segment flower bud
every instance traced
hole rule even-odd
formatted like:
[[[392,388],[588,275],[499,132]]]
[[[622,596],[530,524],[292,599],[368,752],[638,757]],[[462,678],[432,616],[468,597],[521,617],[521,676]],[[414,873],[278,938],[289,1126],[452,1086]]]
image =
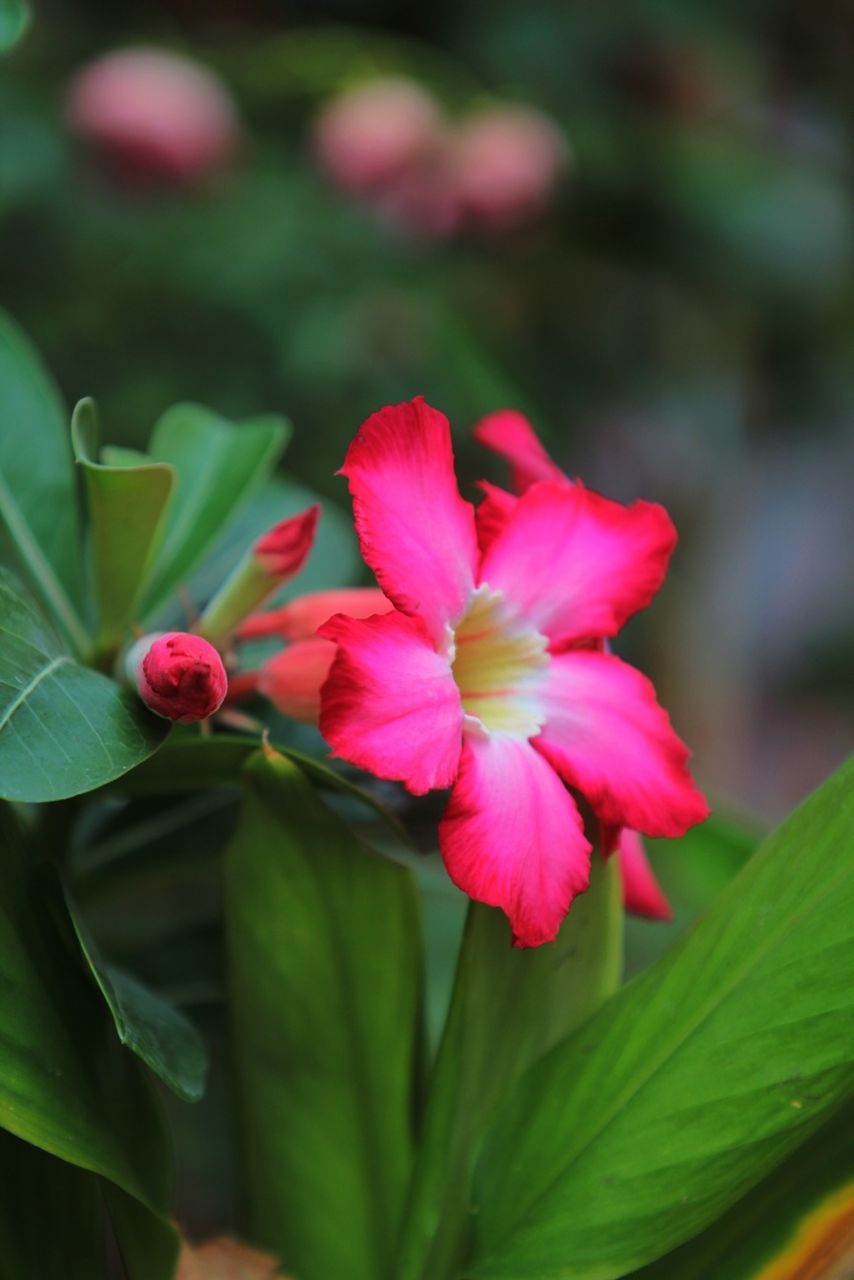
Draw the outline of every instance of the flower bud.
[[[316,637],[296,642],[270,658],[259,670],[256,690],[269,700],[282,714],[303,722],[317,724],[320,713],[320,692],[336,655],[336,644]]]
[[[76,133],[94,143],[122,177],[135,180],[196,181],[224,164],[235,151],[239,132],[234,105],[225,87],[210,71],[188,59],[166,51],[143,47],[112,52],[83,68],[72,81],[67,97],[66,112],[68,123]]]
[[[128,656],[128,669],[142,699],[150,710],[163,717],[181,723],[188,723],[205,719],[219,709],[227,693],[228,681],[221,657],[215,648],[200,636],[179,632],[144,637],[134,645]]]
[[[238,629],[237,639],[247,641],[273,635],[290,642],[313,638],[318,628],[338,612],[359,619],[387,612],[394,606],[379,588],[361,588],[357,587],[326,590],[308,593],[294,599],[280,608],[252,614]]]
[[[433,150],[441,138],[443,122],[439,108],[430,95],[416,83],[404,77],[383,77],[348,90],[328,104],[317,119],[315,127],[315,147],[320,163],[338,185],[349,192],[365,194],[382,187]]]
[[[455,168],[457,193],[465,213],[473,224],[499,229],[514,227],[539,214],[548,205],[561,170],[568,161],[568,148],[558,128],[548,117],[530,108],[513,106],[484,110],[470,117],[461,124],[455,143]]]

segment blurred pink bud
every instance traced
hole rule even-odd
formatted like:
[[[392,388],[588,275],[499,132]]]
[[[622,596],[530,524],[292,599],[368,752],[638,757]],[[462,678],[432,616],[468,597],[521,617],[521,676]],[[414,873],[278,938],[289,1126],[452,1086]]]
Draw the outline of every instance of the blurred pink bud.
[[[251,615],[238,629],[237,636],[238,640],[252,640],[273,634],[289,642],[313,638],[319,626],[338,613],[359,619],[390,611],[393,605],[379,588],[343,588],[306,593],[280,608]]]
[[[508,105],[484,110],[462,121],[456,138],[454,162],[457,193],[465,214],[473,224],[502,229],[518,225],[536,216],[546,208],[553,194],[558,179],[569,158],[568,147],[556,124],[544,115],[530,108]]]
[[[441,112],[431,96],[413,81],[402,77],[388,77],[374,80],[342,93],[323,109],[315,124],[315,147],[320,163],[339,186],[353,193],[368,193],[384,186],[442,144],[443,122]]]
[[[218,650],[200,636],[178,632],[171,632],[155,637],[146,648],[145,641],[137,643],[136,650],[144,647],[144,654],[136,670],[137,687],[141,698],[150,709],[163,717],[183,724],[204,719],[219,709],[227,693],[228,679]]]
[[[286,519],[277,524],[254,543],[252,551],[254,559],[267,574],[278,579],[288,579],[296,575],[302,567],[313,545],[320,512],[319,504],[315,504],[303,513]]]
[[[337,646],[331,641],[316,638],[298,641],[273,656],[262,666],[257,679],[257,691],[269,700],[281,713],[296,720],[317,724],[320,712],[320,692],[336,655]]]
[[[234,154],[240,133],[233,102],[223,83],[205,68],[175,53],[142,47],[112,52],[84,67],[72,80],[66,100],[66,117],[72,130],[99,146],[105,158],[126,178],[192,182],[221,167]]]
[[[461,222],[462,211],[449,149],[447,144],[404,169],[376,195],[377,208],[389,223],[416,237],[431,240],[442,240],[457,231]]]

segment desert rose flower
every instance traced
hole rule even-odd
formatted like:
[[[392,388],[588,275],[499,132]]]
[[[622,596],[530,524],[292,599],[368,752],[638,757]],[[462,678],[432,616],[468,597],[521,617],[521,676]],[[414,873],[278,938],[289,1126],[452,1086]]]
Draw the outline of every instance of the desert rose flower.
[[[631,615],[648,604],[662,583],[677,535],[663,507],[640,501],[627,508],[578,485],[541,480],[515,501],[508,518],[478,539],[479,513],[457,492],[448,420],[421,400],[380,410],[365,422],[350,447],[342,471],[348,478],[362,553],[395,609],[364,621],[336,616],[319,630],[339,647],[322,695],[321,730],[336,754],[384,779],[401,781],[414,794],[452,787],[439,835],[441,853],[452,880],[474,899],[501,907],[510,919],[515,945],[534,946],[554,939],[571,902],[588,884],[591,847],[567,783],[582,794],[603,823],[659,835],[676,836],[706,817],[709,809],[686,769],[688,755],[644,676],[615,657],[587,645],[617,633]]]
[[[252,640],[275,636],[287,642],[287,646],[267,660],[256,674],[237,676],[230,687],[229,698],[236,700],[256,692],[267,698],[282,714],[303,722],[317,724],[320,712],[320,691],[329,673],[336,650],[333,642],[317,637],[317,629],[336,613],[355,618],[364,618],[389,611],[392,607],[386,596],[377,588],[346,588],[308,593],[277,609],[255,614],[245,620],[237,633],[237,640]]]
[[[527,418],[516,410],[501,410],[489,415],[477,424],[473,434],[480,443],[496,452],[510,463],[512,484],[517,493],[521,493],[540,480],[554,480],[570,485],[574,483],[550,458]],[[655,877],[646,855],[641,838],[637,833],[625,830],[603,830],[600,843],[606,856],[616,849],[620,867],[624,904],[631,913],[657,919],[672,919],[671,908]],[[515,504],[514,496],[505,494],[493,486],[486,486],[494,526],[509,515]]]
[[[349,89],[327,104],[316,120],[314,134],[315,150],[322,167],[343,190],[358,194],[376,192],[434,151],[442,143],[443,117],[431,95],[412,80],[402,77],[382,77]]]
[[[84,67],[74,78],[67,93],[66,114],[70,126],[77,134],[95,144],[124,177],[191,183],[222,167],[235,152],[240,134],[235,109],[227,89],[209,70],[182,56],[153,48],[140,47],[112,52]]]
[[[169,632],[144,637],[135,643],[127,657],[128,675],[146,706],[161,717],[181,723],[188,723],[205,719],[218,710],[226,696],[228,681],[222,660],[216,649],[200,636],[179,632]]]
[[[459,127],[454,145],[454,164],[456,192],[465,216],[474,225],[500,230],[512,228],[534,218],[547,207],[569,155],[565,140],[552,120],[531,108],[519,106],[486,108],[464,120]]]

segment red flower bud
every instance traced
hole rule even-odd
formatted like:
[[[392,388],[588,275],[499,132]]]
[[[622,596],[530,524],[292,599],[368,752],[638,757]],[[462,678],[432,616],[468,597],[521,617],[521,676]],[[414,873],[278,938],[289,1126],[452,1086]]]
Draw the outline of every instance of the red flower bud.
[[[257,540],[253,547],[253,556],[267,574],[276,578],[285,579],[294,576],[302,567],[312,547],[320,512],[320,505],[316,504],[299,515],[283,520]]]
[[[319,638],[298,641],[271,657],[258,672],[257,688],[282,714],[303,722],[317,724],[320,715],[321,689],[328,675],[336,653],[336,644]]]
[[[142,699],[150,709],[163,717],[183,724],[208,718],[221,706],[227,692],[228,680],[220,655],[212,645],[200,636],[178,632],[168,632],[153,640],[137,669],[138,690]]]

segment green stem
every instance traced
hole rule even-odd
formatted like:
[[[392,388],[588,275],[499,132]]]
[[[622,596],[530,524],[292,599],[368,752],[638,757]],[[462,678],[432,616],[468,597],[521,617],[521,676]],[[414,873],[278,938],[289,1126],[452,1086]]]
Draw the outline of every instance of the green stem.
[[[54,618],[73,645],[78,656],[84,656],[88,653],[90,642],[88,634],[66,593],[22,517],[2,476],[0,476],[0,518],[5,523],[12,541],[29,572],[32,582]]]

